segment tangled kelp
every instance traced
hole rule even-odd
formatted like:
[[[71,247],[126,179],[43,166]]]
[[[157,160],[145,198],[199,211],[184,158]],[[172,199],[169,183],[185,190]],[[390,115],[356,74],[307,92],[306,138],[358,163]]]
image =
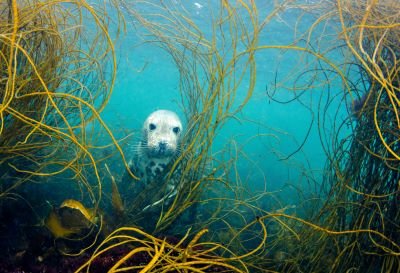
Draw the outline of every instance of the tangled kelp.
[[[90,268],[91,264],[104,255],[118,248],[125,247],[121,252],[122,256],[118,260],[111,268],[102,268],[108,272],[121,272],[134,270],[142,272],[167,272],[171,271],[184,272],[249,272],[245,265],[241,260],[247,256],[250,256],[262,247],[262,243],[252,251],[241,256],[237,256],[230,252],[227,248],[220,244],[211,242],[200,242],[201,237],[209,231],[205,228],[199,232],[187,243],[188,232],[180,241],[175,238],[167,238],[159,239],[136,228],[120,228],[111,233],[100,245],[89,260],[75,272],[81,272],[85,269],[90,272]],[[257,222],[262,226],[264,241],[266,237],[266,229],[262,221],[258,218]],[[232,257],[224,258],[219,254],[221,251],[230,253]],[[230,265],[233,262],[237,262],[237,266]]]
[[[317,22],[323,25],[325,21],[332,20],[338,28],[338,42],[344,42],[335,50],[345,53],[342,63],[336,62],[337,71],[333,74],[342,74],[343,88],[342,100],[339,106],[348,108],[348,117],[342,121],[339,117],[341,110],[336,111],[333,124],[334,132],[329,132],[328,127],[323,126],[320,136],[328,157],[326,176],[322,185],[322,208],[314,211],[314,217],[308,218],[318,226],[335,228],[337,236],[326,236],[326,233],[318,234],[306,229],[299,230],[304,242],[291,251],[301,253],[295,257],[295,261],[288,261],[280,268],[286,272],[310,271],[325,272],[328,267],[330,272],[346,272],[354,269],[365,272],[397,272],[400,264],[399,255],[399,190],[399,117],[398,113],[399,101],[399,68],[397,60],[400,53],[398,43],[400,5],[395,1],[337,1],[332,3],[330,14],[321,17]],[[320,124],[327,124],[331,118],[326,109],[332,106],[333,97],[319,109]],[[324,73],[324,77],[329,81],[332,71],[321,66],[317,68]],[[331,83],[326,83],[328,91]]]
[[[61,203],[63,199],[77,198],[97,208],[102,195],[102,182],[98,171],[97,160],[93,157],[94,150],[103,148],[94,146],[93,126],[89,123],[98,122],[120,151],[118,144],[107,127],[102,121],[99,115],[109,100],[116,75],[116,59],[112,38],[108,32],[110,19],[106,10],[113,7],[112,1],[90,5],[85,1],[14,1],[0,1],[0,76],[0,93],[1,97],[0,112],[0,166],[1,170],[0,199],[0,207],[1,211],[12,210],[15,199],[28,204],[26,207],[37,215],[39,223],[46,211],[36,211],[35,208],[46,206],[46,199]],[[51,195],[47,192],[51,185],[57,189]],[[65,188],[70,189],[70,196],[63,195]],[[54,183],[57,177],[66,184]],[[29,195],[30,190],[36,191],[37,196]],[[114,33],[118,33],[119,26],[116,24]],[[6,224],[11,219],[5,219],[2,224]],[[43,185],[49,186],[47,191],[43,189]],[[25,216],[16,214],[16,218]],[[38,193],[42,191],[44,196]]]
[[[395,1],[355,3],[338,1],[338,11],[343,33],[343,38],[355,59],[355,63],[359,68],[360,73],[351,80],[367,83],[363,86],[358,86],[357,95],[359,99],[353,98],[352,106],[353,134],[346,140],[350,143],[345,147],[338,147],[332,159],[331,167],[333,172],[329,182],[335,186],[335,194],[330,196],[325,209],[334,205],[337,214],[335,218],[339,230],[363,228],[378,231],[390,239],[391,243],[375,238],[370,240],[360,236],[351,236],[340,242],[340,256],[347,257],[336,262],[334,270],[339,271],[343,268],[348,268],[357,264],[361,270],[371,272],[393,272],[400,267],[399,253],[400,249],[399,225],[400,219],[399,208],[399,181],[400,177],[399,152],[399,87],[399,65],[397,60],[400,54],[400,49],[398,43],[400,32],[399,23],[400,5]],[[361,107],[355,107],[358,102]]]

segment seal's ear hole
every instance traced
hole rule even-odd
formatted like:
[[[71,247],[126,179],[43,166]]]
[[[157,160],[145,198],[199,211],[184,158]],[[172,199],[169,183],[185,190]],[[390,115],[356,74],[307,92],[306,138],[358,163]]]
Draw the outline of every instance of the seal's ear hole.
[[[180,132],[180,128],[178,127],[174,127],[173,130],[174,133],[177,134]]]
[[[156,129],[156,125],[152,123],[150,123],[149,126],[149,128],[151,131]]]

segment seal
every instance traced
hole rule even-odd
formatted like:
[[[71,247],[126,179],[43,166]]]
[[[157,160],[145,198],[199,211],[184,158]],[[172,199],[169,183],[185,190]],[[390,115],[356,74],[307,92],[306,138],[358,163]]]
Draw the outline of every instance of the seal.
[[[160,187],[157,194],[150,194],[153,196],[145,196],[147,200],[141,199],[139,202],[146,206],[142,209],[144,211],[159,204],[176,195],[179,181],[179,170],[175,170],[174,173],[169,175],[168,182],[166,177],[169,173],[170,169],[176,158],[180,155],[181,147],[181,140],[183,127],[180,119],[176,113],[168,110],[157,110],[149,115],[145,121],[142,128],[142,137],[135,147],[133,159],[128,162],[132,172],[140,178],[140,181],[132,183],[137,185],[132,189],[135,196],[139,196],[143,192],[154,190],[155,186]],[[157,200],[154,200],[155,195],[158,195]],[[163,194],[159,196],[161,190]]]
[[[146,181],[153,180],[164,173],[168,165],[179,155],[180,149],[180,140],[182,132],[182,123],[176,113],[168,110],[159,110],[150,114],[145,121],[142,128],[142,138],[139,143],[134,160],[134,170],[138,175]]]

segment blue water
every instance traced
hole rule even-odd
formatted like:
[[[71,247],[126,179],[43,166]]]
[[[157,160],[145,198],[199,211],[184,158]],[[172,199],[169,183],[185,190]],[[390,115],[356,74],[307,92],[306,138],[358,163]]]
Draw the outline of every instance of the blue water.
[[[241,122],[231,119],[222,129],[214,140],[213,151],[218,151],[228,146],[241,148],[247,157],[238,158],[237,167],[241,178],[253,191],[279,191],[285,203],[294,204],[297,191],[293,188],[303,189],[304,193],[314,194],[318,184],[322,182],[326,155],[322,147],[331,145],[329,137],[322,136],[322,144],[319,130],[318,113],[322,108],[318,105],[320,99],[324,104],[327,99],[333,99],[325,114],[330,117],[325,125],[329,134],[335,133],[333,127],[347,117],[346,103],[341,100],[344,95],[342,83],[338,76],[333,73],[326,75],[318,73],[312,87],[306,86],[317,73],[313,72],[306,73],[308,63],[317,61],[314,56],[294,50],[266,49],[256,53],[257,78],[253,96],[240,114]],[[179,89],[179,72],[170,55],[155,44],[143,44],[136,31],[141,25],[128,18],[127,23],[128,29],[126,35],[117,43],[118,64],[117,79],[112,97],[102,116],[111,128],[118,129],[124,128],[127,132],[133,132],[136,139],[140,136],[140,129],[145,118],[153,111],[159,109],[167,109],[175,111],[183,118]],[[295,9],[289,9],[278,14],[260,33],[259,45],[291,45],[306,31],[320,14],[306,14]],[[308,44],[304,41],[298,41],[299,47],[318,48],[320,52],[335,63],[339,63],[344,59],[340,50],[330,50],[341,43],[337,40],[337,22],[330,22],[315,29]],[[203,32],[206,36],[211,33],[208,11],[220,9],[217,2],[203,1],[186,1],[185,6],[192,20]],[[257,1],[260,22],[271,12],[271,1]],[[289,90],[295,82],[299,86],[303,85],[305,90],[300,99],[284,104],[276,101],[287,101],[293,98],[293,91]],[[239,101],[246,93],[248,81],[244,80],[238,93]],[[321,62],[320,68],[330,68],[328,64]],[[344,136],[347,132],[345,127],[339,136]],[[329,86],[322,83],[327,81],[327,76],[330,82]],[[273,99],[269,98],[268,93],[274,93]],[[164,2],[173,6],[174,1]],[[277,80],[278,87],[274,87]],[[128,156],[130,151],[126,149]]]

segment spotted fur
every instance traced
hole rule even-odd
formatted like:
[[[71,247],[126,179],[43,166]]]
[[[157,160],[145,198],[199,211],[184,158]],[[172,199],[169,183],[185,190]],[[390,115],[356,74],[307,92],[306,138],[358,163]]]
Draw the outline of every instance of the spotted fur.
[[[156,198],[158,200],[151,199],[153,196],[145,198],[152,201],[143,200],[143,211],[163,203],[176,195],[179,181],[179,170],[175,170],[173,174],[169,174],[172,166],[179,155],[181,142],[180,142],[182,131],[182,124],[178,116],[173,112],[166,110],[159,110],[152,113],[146,120],[143,125],[142,132],[142,138],[139,143],[133,159],[130,162],[131,171],[141,179],[135,183],[134,191],[136,196],[149,187],[158,187],[163,191],[163,195]]]

